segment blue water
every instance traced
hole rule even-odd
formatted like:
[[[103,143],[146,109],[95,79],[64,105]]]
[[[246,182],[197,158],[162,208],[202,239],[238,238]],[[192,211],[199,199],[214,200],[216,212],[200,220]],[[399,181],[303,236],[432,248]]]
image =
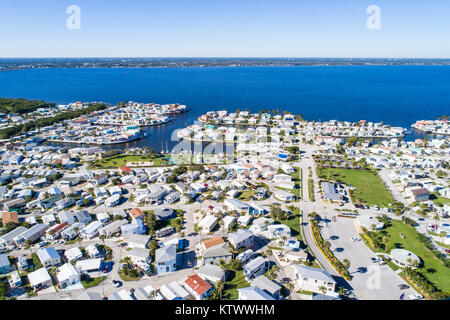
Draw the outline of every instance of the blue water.
[[[169,139],[172,131],[194,121],[201,114],[209,110],[226,109],[233,112],[237,108],[255,111],[262,109],[274,109],[287,110],[296,114],[301,113],[307,120],[342,120],[357,121],[363,119],[370,121],[382,121],[387,124],[409,128],[412,123],[421,119],[432,119],[450,113],[450,66],[329,66],[315,67],[238,67],[182,68],[118,69],[43,69],[0,72],[0,96],[39,99],[60,103],[66,103],[76,101],[102,101],[112,103],[127,100],[161,103],[180,103],[188,105],[191,109],[189,113],[176,117],[175,121],[164,126],[149,129],[150,138],[130,145],[149,145],[159,149],[161,142]]]

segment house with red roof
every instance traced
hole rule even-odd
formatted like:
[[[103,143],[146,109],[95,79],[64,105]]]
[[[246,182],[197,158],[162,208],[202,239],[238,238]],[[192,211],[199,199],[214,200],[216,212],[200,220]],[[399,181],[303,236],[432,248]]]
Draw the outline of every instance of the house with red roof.
[[[184,282],[184,286],[188,292],[196,298],[196,300],[203,300],[208,297],[211,293],[213,291],[214,287],[205,280],[198,275],[192,275],[187,278]]]

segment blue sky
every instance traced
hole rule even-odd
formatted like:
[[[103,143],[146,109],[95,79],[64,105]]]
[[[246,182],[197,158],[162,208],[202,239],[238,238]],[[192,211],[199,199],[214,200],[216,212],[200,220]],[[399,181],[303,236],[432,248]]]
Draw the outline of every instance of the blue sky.
[[[0,0],[0,57],[387,57],[450,58],[450,0],[340,0],[132,0]],[[367,7],[374,4],[381,8],[381,30],[370,30],[366,28]],[[73,4],[81,8],[81,30],[70,30],[66,28],[67,7]]]

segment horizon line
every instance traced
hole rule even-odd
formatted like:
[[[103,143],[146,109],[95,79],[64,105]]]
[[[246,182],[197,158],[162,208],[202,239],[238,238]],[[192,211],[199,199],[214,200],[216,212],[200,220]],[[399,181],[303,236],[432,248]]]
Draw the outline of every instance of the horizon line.
[[[77,56],[67,57],[69,56],[61,57],[48,57],[41,56],[43,57],[0,57],[0,59],[331,59],[353,59],[376,60],[399,60],[404,59],[413,60],[449,60],[450,57],[279,57],[243,56],[224,57],[218,56],[203,56],[205,57],[197,56],[188,57],[176,56],[164,56],[156,57],[147,56],[149,57],[141,56]]]

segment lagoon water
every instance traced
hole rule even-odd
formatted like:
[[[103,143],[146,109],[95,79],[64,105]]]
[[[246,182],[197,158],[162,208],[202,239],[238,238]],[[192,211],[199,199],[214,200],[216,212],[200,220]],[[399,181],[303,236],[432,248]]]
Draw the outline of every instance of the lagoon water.
[[[300,67],[228,67],[194,68],[102,69],[41,69],[0,72],[0,97],[39,99],[62,104],[77,101],[100,101],[115,103],[126,100],[145,102],[186,104],[191,109],[189,113],[177,116],[174,122],[158,127],[148,128],[149,137],[126,146],[140,146],[147,145],[157,150],[161,149],[161,142],[169,141],[172,131],[194,122],[198,116],[209,110],[226,109],[230,111],[248,109],[255,112],[261,109],[279,109],[301,114],[307,120],[340,120],[357,121],[363,119],[370,121],[382,121],[387,124],[409,128],[416,120],[433,119],[450,113],[450,66],[320,66]]]

